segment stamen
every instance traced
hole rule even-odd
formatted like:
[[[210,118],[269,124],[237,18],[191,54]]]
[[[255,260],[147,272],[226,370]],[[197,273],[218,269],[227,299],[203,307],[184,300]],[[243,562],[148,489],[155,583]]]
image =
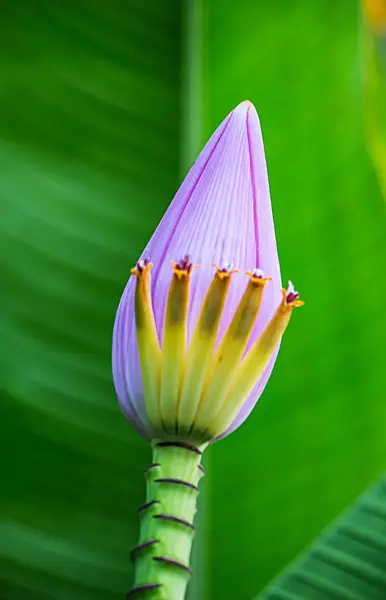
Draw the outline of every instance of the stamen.
[[[162,348],[163,354],[160,403],[161,415],[164,428],[167,433],[176,433],[178,401],[182,383],[185,353],[187,324],[187,317],[190,283],[190,274],[195,265],[191,264],[189,257],[185,256],[182,260],[177,263],[172,262],[173,266],[173,278],[170,286],[166,308]]]
[[[231,272],[233,268],[233,264],[231,263],[221,262],[220,265],[213,264],[219,271],[224,272],[230,273]]]
[[[136,268],[131,269],[131,274],[134,275],[139,275],[143,273],[147,267],[151,268],[151,264],[148,258],[143,258],[145,259],[140,259],[136,264]]]
[[[184,255],[186,256],[177,263],[173,262],[175,261],[170,261],[174,268],[174,274],[180,279],[185,276],[190,274],[192,270],[199,267],[198,265],[194,265],[191,263],[189,255]]]
[[[219,265],[215,264],[211,265],[216,268],[216,275],[221,279],[227,278],[234,274],[239,272],[239,270],[235,269],[233,269],[233,265],[230,263],[222,263]]]
[[[288,286],[286,292],[286,300],[287,304],[291,304],[295,302],[299,298],[300,294],[296,291],[292,282],[293,281],[288,281]],[[296,304],[296,306],[302,306],[304,303],[300,301],[300,304]]]
[[[224,404],[217,404],[217,415],[208,428],[215,436],[225,432],[236,417],[246,399],[267,365],[272,354],[287,327],[294,307],[303,306],[303,302],[297,299],[299,295],[289,283],[289,290],[282,289],[283,298],[272,319],[238,367],[232,378]]]
[[[201,395],[206,375],[213,353],[219,324],[230,283],[232,274],[237,271],[232,270],[231,265],[221,268],[215,265],[217,271],[205,297],[191,341],[187,357],[185,374],[178,411],[178,421],[180,431],[184,429],[189,430],[193,422]]]
[[[159,403],[160,370],[161,368],[161,352],[154,317],[150,291],[150,272],[152,265],[148,259],[141,259],[131,271],[132,275],[137,277],[135,296],[135,317],[139,356],[142,375],[145,404],[147,413],[150,420],[154,425],[160,422]]]
[[[247,272],[248,275],[257,279],[264,279],[264,272],[262,269],[258,268],[255,268],[251,271],[253,272]]]
[[[151,423],[178,438],[174,445],[191,441],[207,441],[225,431],[233,421],[251,390],[260,377],[288,324],[293,308],[304,305],[290,280],[287,289],[282,290],[283,298],[271,321],[245,357],[244,353],[259,311],[265,285],[271,280],[258,267],[247,273],[249,281],[231,322],[215,354],[214,350],[217,339],[218,329],[230,284],[232,275],[237,272],[230,263],[215,265],[216,272],[204,299],[187,354],[186,349],[187,323],[191,272],[196,267],[187,255],[173,266],[173,275],[169,290],[165,315],[163,339],[161,350],[157,334],[150,291],[150,272],[153,264],[147,259],[141,259],[130,272],[137,278],[135,294],[135,316],[138,346],[146,410]]]
[[[262,299],[263,291],[270,278],[263,278],[261,271],[248,272],[250,280],[230,325],[219,347],[210,367],[194,421],[195,430],[206,429],[216,413],[216,408],[222,403],[235,370],[243,355],[258,314]]]

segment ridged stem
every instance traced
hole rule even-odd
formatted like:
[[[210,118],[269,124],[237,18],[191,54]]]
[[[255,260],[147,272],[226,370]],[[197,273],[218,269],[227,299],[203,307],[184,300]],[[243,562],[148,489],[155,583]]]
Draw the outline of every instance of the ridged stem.
[[[203,449],[187,442],[171,440],[154,440],[152,444],[153,454],[152,464],[145,469],[146,487],[146,503],[137,510],[140,526],[139,544],[131,551],[131,557],[134,563],[135,578],[133,587],[128,594],[128,599],[149,600],[184,600],[187,586],[191,575],[190,560],[192,543],[195,533],[194,519],[198,493],[198,483],[204,473],[200,463]]]

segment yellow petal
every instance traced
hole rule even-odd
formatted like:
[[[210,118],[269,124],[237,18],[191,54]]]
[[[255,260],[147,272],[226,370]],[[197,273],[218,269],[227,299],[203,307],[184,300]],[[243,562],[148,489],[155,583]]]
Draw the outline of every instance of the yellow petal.
[[[246,399],[261,375],[267,365],[272,354],[287,327],[294,307],[302,306],[303,302],[296,299],[293,302],[287,303],[287,291],[283,289],[283,299],[272,319],[243,360],[234,374],[225,401],[222,406],[217,406],[217,416],[211,423],[208,428],[215,436],[219,435],[228,429],[236,417]]]
[[[187,316],[189,297],[191,265],[174,264],[173,278],[170,286],[166,308],[162,348],[163,356],[161,375],[160,409],[164,430],[169,433],[177,433],[177,422],[179,397],[182,384],[185,358],[187,323]]]
[[[191,340],[187,358],[183,384],[178,411],[179,432],[190,431],[201,395],[208,367],[212,358],[217,335],[217,331],[231,279],[231,275],[236,271],[227,271],[216,267],[216,273],[204,299],[200,314]]]
[[[159,407],[160,376],[162,355],[159,344],[155,323],[150,291],[150,270],[153,264],[141,262],[130,272],[137,277],[135,296],[135,316],[138,347],[142,377],[145,403],[147,413],[150,421],[156,426],[161,426],[161,421]]]
[[[205,429],[215,416],[218,408],[223,402],[234,372],[237,368],[244,352],[257,317],[261,302],[264,288],[269,279],[255,276],[254,273],[249,273],[250,280],[229,327],[217,351],[209,370],[203,393],[195,419],[195,424],[194,428],[198,431]]]

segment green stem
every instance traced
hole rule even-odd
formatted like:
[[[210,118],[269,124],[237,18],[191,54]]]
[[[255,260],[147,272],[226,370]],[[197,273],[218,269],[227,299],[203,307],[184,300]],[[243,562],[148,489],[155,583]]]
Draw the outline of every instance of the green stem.
[[[147,487],[146,502],[138,511],[140,523],[140,536],[138,545],[133,549],[131,555],[134,562],[135,578],[133,587],[129,593],[128,598],[152,600],[184,600],[187,585],[191,574],[190,565],[191,546],[195,532],[193,521],[195,515],[199,481],[204,473],[200,464],[203,447],[198,448],[190,443],[179,441],[154,440],[152,444],[153,452],[153,462],[145,471]]]

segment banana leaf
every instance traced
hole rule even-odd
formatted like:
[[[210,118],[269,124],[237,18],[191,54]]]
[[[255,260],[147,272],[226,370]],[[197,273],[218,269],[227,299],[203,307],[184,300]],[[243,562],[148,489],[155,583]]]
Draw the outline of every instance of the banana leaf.
[[[359,501],[326,530],[319,539],[312,543],[309,549],[297,559],[259,596],[257,600],[322,600],[329,598],[340,600],[383,600],[386,596],[386,478],[384,475],[381,480],[361,497]]]
[[[206,461],[207,476],[203,483],[190,600],[245,599],[254,597],[330,522],[384,470],[386,445],[384,422],[386,416],[384,354],[386,281],[383,276],[386,253],[384,202],[366,145],[362,103],[363,83],[357,7],[347,0],[333,4],[323,0],[270,4],[211,0],[207,2],[67,0],[63,2],[16,0],[4,8],[0,24],[0,232],[2,290],[0,317],[0,448],[3,459],[0,500],[0,598],[6,600],[119,600],[131,584],[130,551],[137,539],[137,511],[145,494],[142,470],[150,461],[149,449],[121,415],[112,384],[110,361],[112,326],[116,308],[131,268],[161,217],[202,143],[232,108],[245,98],[255,102],[263,128],[283,278],[293,277],[307,303],[286,336],[271,380],[251,417],[236,433],[208,449]]]

